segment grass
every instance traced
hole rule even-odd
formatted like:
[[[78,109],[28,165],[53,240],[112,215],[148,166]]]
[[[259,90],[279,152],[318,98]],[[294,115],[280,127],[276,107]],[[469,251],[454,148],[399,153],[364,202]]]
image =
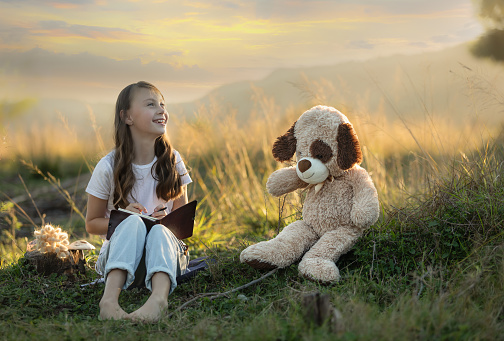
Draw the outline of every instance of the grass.
[[[98,303],[103,292],[103,285],[79,286],[97,279],[92,267],[97,258],[97,251],[88,254],[89,267],[86,276],[39,276],[22,257],[28,238],[20,238],[21,232],[31,232],[40,219],[22,212],[46,199],[33,198],[18,207],[5,199],[0,218],[1,235],[0,252],[0,328],[4,340],[45,339],[122,339],[126,340],[180,338],[203,340],[298,340],[303,339],[378,340],[430,339],[439,340],[498,340],[504,332],[504,172],[504,135],[497,129],[480,130],[468,125],[458,130],[446,122],[432,126],[433,116],[424,123],[400,120],[389,122],[390,131],[381,130],[378,122],[386,120],[383,112],[374,113],[373,125],[363,102],[361,116],[350,117],[360,135],[365,161],[364,167],[370,172],[378,190],[382,209],[380,220],[366,232],[354,248],[337,262],[343,280],[328,287],[298,277],[295,264],[268,277],[257,284],[216,299],[201,297],[185,308],[165,317],[157,325],[145,325],[122,321],[98,321]],[[247,244],[274,237],[281,228],[300,217],[303,199],[297,192],[276,200],[267,194],[264,185],[269,174],[279,167],[270,155],[272,142],[289,127],[303,109],[287,108],[280,116],[273,100],[259,93],[249,122],[236,122],[232,111],[216,102],[200,109],[193,120],[174,119],[174,144],[191,167],[192,183],[189,196],[199,201],[195,238],[188,240],[193,256],[209,256],[217,261],[190,282],[180,285],[169,298],[169,313],[200,294],[225,292],[248,283],[265,274],[239,262],[239,254]],[[101,240],[85,235],[81,215],[85,210],[84,191],[65,187],[49,164],[44,170],[33,160],[25,163],[19,177],[7,168],[2,170],[10,180],[5,192],[16,195],[33,192],[43,184],[52,186],[70,213],[63,226],[74,239],[86,238],[99,248]],[[340,332],[334,333],[328,324],[316,327],[304,320],[303,295],[314,292],[326,293],[343,317]],[[148,297],[146,290],[134,290],[121,293],[121,304],[128,312],[138,308]],[[85,174],[97,160],[84,154],[82,143],[76,143],[71,154],[82,156],[71,176]],[[95,154],[104,153],[103,140],[97,136]],[[16,158],[30,160],[30,154]]]
[[[405,276],[399,273],[367,275],[356,262],[345,268],[342,282],[331,287],[321,286],[298,277],[295,266],[283,269],[255,286],[213,301],[203,298],[170,318],[164,318],[157,325],[144,325],[113,321],[100,322],[96,319],[98,302],[103,289],[102,285],[80,288],[78,284],[90,282],[95,276],[91,273],[73,282],[64,276],[40,277],[22,261],[0,271],[2,290],[1,328],[5,339],[66,339],[70,340],[95,339],[120,339],[131,340],[147,337],[154,340],[175,337],[203,340],[263,339],[267,340],[334,339],[336,335],[342,340],[410,339],[497,339],[504,329],[504,272],[504,246],[486,247],[466,261],[457,265],[435,268],[421,276],[408,275],[408,286],[394,288],[389,281]],[[191,282],[183,284],[170,296],[169,309],[173,310],[199,293],[226,291],[259,277],[261,273],[238,262],[239,250],[209,252],[218,262],[207,272],[202,273]],[[329,294],[333,303],[343,314],[343,333],[333,335],[327,325],[316,328],[303,320],[302,295],[314,291]],[[129,311],[139,307],[147,297],[145,290],[133,290],[122,293],[121,304]]]

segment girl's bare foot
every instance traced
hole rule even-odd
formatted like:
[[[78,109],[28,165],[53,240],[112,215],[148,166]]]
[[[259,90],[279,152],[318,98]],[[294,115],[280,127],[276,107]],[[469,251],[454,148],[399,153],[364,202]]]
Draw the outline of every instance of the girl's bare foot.
[[[135,322],[154,323],[158,322],[168,305],[166,299],[159,297],[155,295],[151,295],[144,305],[133,313],[129,314],[127,318]]]
[[[99,305],[100,309],[100,313],[99,318],[101,320],[107,320],[111,319],[114,320],[118,320],[127,318],[128,314],[119,306],[117,302],[111,302],[106,300],[102,300]]]
[[[128,314],[119,306],[118,299],[122,288],[125,282],[127,275],[127,271],[120,269],[114,269],[109,272],[106,281],[104,291],[102,298],[99,304],[100,312],[99,319],[104,320],[110,319],[117,320],[126,318]]]

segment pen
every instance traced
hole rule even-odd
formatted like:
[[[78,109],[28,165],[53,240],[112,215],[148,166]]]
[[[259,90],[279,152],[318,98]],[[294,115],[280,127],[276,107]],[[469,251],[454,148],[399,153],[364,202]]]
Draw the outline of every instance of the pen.
[[[151,215],[156,212],[160,212],[166,210],[167,208],[168,207],[165,207],[161,208],[161,209],[150,214],[149,216],[153,216]]]

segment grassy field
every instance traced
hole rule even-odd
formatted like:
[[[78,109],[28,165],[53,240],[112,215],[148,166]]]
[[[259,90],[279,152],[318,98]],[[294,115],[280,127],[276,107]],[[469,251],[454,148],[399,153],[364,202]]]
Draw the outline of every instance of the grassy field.
[[[199,109],[195,119],[170,118],[172,142],[184,157],[194,182],[189,189],[190,199],[199,199],[195,236],[189,240],[193,256],[208,256],[217,261],[190,282],[182,284],[170,297],[168,315],[155,325],[145,325],[122,321],[98,321],[97,316],[103,285],[79,287],[97,278],[92,269],[97,252],[88,255],[89,272],[81,277],[52,276],[44,277],[36,274],[23,258],[25,247],[35,226],[52,218],[33,209],[49,200],[66,208],[67,215],[57,221],[75,239],[85,238],[100,247],[100,239],[85,234],[82,216],[85,212],[85,193],[81,186],[75,185],[89,173],[98,159],[111,147],[102,130],[89,123],[95,134],[94,142],[84,144],[62,120],[62,130],[73,142],[64,150],[47,142],[54,132],[33,132],[45,144],[33,144],[7,156],[10,164],[2,163],[2,184],[0,298],[0,331],[4,340],[163,339],[173,337],[198,340],[297,340],[301,339],[382,340],[424,339],[443,340],[492,340],[501,338],[504,332],[504,134],[501,126],[487,127],[475,121],[456,125],[450,120],[426,110],[424,117],[406,117],[397,111],[392,117],[384,110],[372,112],[361,102],[358,111],[348,114],[356,129],[363,147],[364,167],[369,171],[378,189],[382,211],[380,219],[338,263],[342,276],[342,282],[331,286],[323,286],[298,277],[296,265],[277,271],[255,285],[215,298],[203,294],[228,292],[266,274],[239,263],[239,253],[247,244],[274,237],[282,227],[300,217],[303,198],[298,192],[277,200],[266,193],[265,183],[269,174],[279,167],[271,155],[271,146],[275,138],[284,133],[306,108],[278,108],[273,99],[259,93],[248,122],[236,122],[233,110],[217,102]],[[314,292],[326,293],[342,317],[336,324],[328,322],[319,327],[304,319],[303,296]],[[145,291],[132,290],[122,293],[121,302],[126,311],[136,310],[148,297]],[[8,199],[24,195],[26,200],[17,204]],[[52,188],[50,199],[45,198],[43,188]],[[181,306],[195,297],[188,306]]]

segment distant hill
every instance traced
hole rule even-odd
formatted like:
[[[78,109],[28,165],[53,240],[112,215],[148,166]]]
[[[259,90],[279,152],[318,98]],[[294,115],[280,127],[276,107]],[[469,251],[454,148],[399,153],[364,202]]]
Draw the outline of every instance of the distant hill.
[[[470,54],[466,44],[440,51],[415,55],[400,55],[380,58],[359,62],[349,62],[326,66],[277,70],[262,80],[251,82],[238,82],[222,86],[212,91],[206,96],[194,102],[170,105],[170,110],[177,115],[186,115],[191,117],[199,107],[215,101],[224,107],[231,106],[237,110],[237,117],[244,121],[254,107],[254,89],[259,89],[267,96],[273,98],[281,114],[288,107],[294,107],[301,112],[316,104],[332,105],[346,113],[357,114],[364,108],[370,112],[382,108],[389,116],[397,115],[390,103],[403,116],[423,114],[427,111],[445,115],[450,115],[455,119],[463,119],[460,113],[468,112],[467,107],[475,106],[481,116],[488,114],[488,119],[492,119],[496,110],[493,96],[498,95],[494,92],[504,88],[504,64],[496,64],[486,60],[477,59]]]
[[[219,87],[200,99],[189,103],[168,104],[171,115],[192,118],[200,107],[214,102],[223,108],[223,116],[227,114],[225,108],[234,108],[239,121],[244,122],[258,105],[254,100],[255,93],[262,93],[276,104],[275,114],[284,114],[288,108],[300,113],[317,104],[334,106],[349,116],[358,115],[364,112],[371,113],[380,110],[390,117],[394,117],[398,113],[406,117],[424,115],[428,112],[452,117],[455,122],[468,119],[469,108],[487,122],[500,122],[498,97],[504,92],[504,65],[474,58],[470,53],[467,45],[460,45],[446,50],[415,55],[399,55],[361,61],[340,63],[333,65],[306,68],[278,69],[262,80],[237,82]],[[10,122],[11,128],[25,127],[29,124],[37,126],[60,123],[59,113],[66,117],[70,126],[84,131],[80,136],[92,136],[89,107],[94,114],[98,125],[107,131],[113,122],[114,103],[86,103],[82,100],[41,99],[23,115]]]

